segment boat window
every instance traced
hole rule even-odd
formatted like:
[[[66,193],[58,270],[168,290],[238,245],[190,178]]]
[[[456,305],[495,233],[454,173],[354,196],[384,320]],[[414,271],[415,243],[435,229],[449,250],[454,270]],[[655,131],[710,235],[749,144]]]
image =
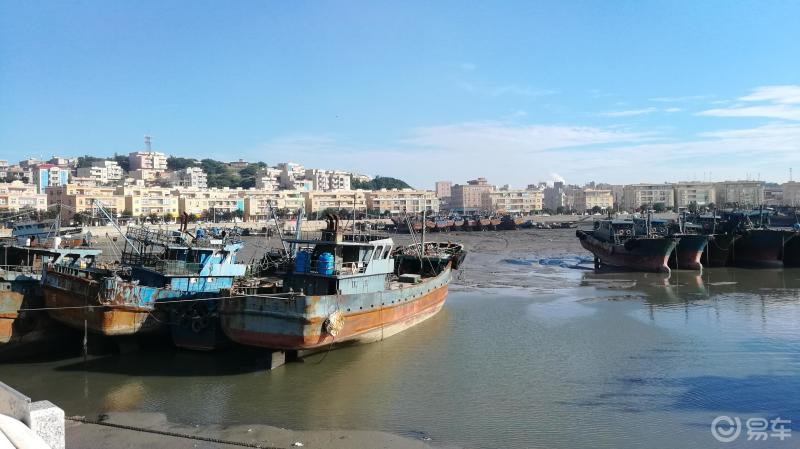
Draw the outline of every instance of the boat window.
[[[384,251],[383,254],[382,258],[385,259],[389,258],[389,256],[391,252],[391,246],[387,246]]]
[[[377,246],[375,250],[374,257],[375,255],[374,259],[378,259],[381,257],[383,249],[383,246]]]

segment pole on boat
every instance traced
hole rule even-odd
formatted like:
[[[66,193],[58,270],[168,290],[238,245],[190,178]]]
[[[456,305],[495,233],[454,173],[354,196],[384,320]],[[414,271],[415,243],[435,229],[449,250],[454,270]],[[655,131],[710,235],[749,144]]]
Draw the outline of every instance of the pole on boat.
[[[426,212],[427,208],[423,205],[422,222],[421,254],[424,256],[425,252],[425,236],[427,224],[426,221]]]

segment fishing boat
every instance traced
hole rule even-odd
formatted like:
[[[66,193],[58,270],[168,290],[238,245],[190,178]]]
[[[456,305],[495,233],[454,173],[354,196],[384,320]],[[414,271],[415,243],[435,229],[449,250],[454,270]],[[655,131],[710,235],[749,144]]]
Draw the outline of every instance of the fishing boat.
[[[761,209],[749,211],[734,211],[722,213],[728,232],[739,235],[730,252],[729,263],[734,266],[757,267],[783,267],[784,244],[794,236],[791,231],[769,228],[769,212]]]
[[[792,225],[791,238],[787,239],[784,245],[784,250],[783,261],[785,267],[800,267],[800,224],[796,223]]]
[[[78,227],[62,227],[59,219],[38,220],[27,220],[15,223],[12,228],[11,236],[16,240],[16,244],[22,246],[57,247],[63,248],[66,247],[89,246],[91,242],[92,234],[85,229]]]
[[[685,223],[682,218],[678,223],[660,219],[634,218],[635,232],[642,235],[649,231],[656,236],[678,238],[678,243],[669,258],[668,264],[671,269],[679,269],[700,270],[704,267],[701,261],[703,252],[709,240],[708,236],[702,234],[700,226]]]
[[[0,267],[0,359],[8,359],[16,356],[29,355],[46,348],[47,343],[57,341],[64,336],[63,329],[50,319],[46,311],[40,310],[44,305],[41,286],[41,272],[43,265],[55,262],[64,255],[73,254],[77,257],[95,256],[100,254],[101,250],[88,248],[74,249],[12,246],[3,246],[0,255],[4,264]]]
[[[452,222],[447,220],[447,219],[442,218],[438,218],[434,221],[435,225],[435,226],[434,230],[438,232],[449,232],[452,224]]]
[[[475,230],[476,222],[477,221],[473,218],[466,218],[464,219],[463,228],[461,228],[465,231],[471,231]]]
[[[641,235],[637,235],[633,221],[608,219],[595,222],[593,231],[576,230],[576,235],[580,240],[581,245],[594,255],[596,269],[607,267],[637,271],[664,272],[669,272],[668,260],[670,255],[678,243],[678,238],[660,236],[650,232]]]
[[[230,339],[241,344],[294,352],[299,354],[343,344],[377,341],[403,331],[433,316],[442,308],[446,298],[454,262],[453,255],[440,251],[442,246],[416,245],[424,251],[396,247],[394,241],[387,236],[363,234],[344,234],[335,218],[329,218],[327,230],[309,233],[287,241],[297,252],[292,257],[292,269],[282,277],[282,292],[253,294],[234,288],[231,293],[236,299],[221,301],[223,330]]]
[[[703,265],[707,267],[719,267],[728,266],[731,254],[736,242],[741,236],[733,231],[727,223],[720,215],[714,214],[699,214],[689,215],[685,217],[686,225],[693,229],[698,233],[704,235],[708,238],[708,242],[703,251],[701,258]]]
[[[488,230],[491,223],[491,220],[487,217],[476,217],[475,224],[475,228],[473,228],[477,231],[483,231]]]
[[[108,336],[122,336],[158,332],[166,329],[166,323],[172,322],[173,340],[179,346],[202,349],[206,346],[203,342],[195,344],[192,337],[202,334],[213,321],[206,315],[213,315],[213,309],[202,317],[189,316],[187,321],[176,315],[185,301],[211,297],[232,286],[233,279],[246,273],[246,265],[234,262],[242,243],[210,238],[199,229],[195,235],[177,231],[152,230],[144,227],[130,227],[125,235],[126,246],[122,253],[121,265],[99,266],[93,257],[73,257],[71,253],[44,267],[42,278],[45,302],[52,318],[69,326]],[[205,340],[205,335],[200,335],[196,340]],[[185,328],[193,333],[181,332]],[[167,307],[168,302],[176,307]],[[214,304],[210,301],[203,304]]]
[[[458,231],[463,229],[465,225],[466,220],[463,218],[459,217],[452,219],[452,225],[451,229],[454,231]]]
[[[498,217],[491,217],[490,216],[488,229],[493,230],[498,230],[501,223],[501,219]]]

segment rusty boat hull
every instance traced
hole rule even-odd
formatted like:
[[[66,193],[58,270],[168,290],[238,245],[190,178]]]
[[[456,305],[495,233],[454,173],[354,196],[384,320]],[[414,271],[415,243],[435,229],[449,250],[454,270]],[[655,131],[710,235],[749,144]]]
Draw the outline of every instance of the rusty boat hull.
[[[657,272],[669,272],[668,260],[671,254],[678,244],[678,238],[645,238],[629,240],[626,244],[613,244],[600,239],[594,236],[592,231],[577,230],[576,234],[582,246],[595,256],[595,268],[610,268],[634,271]]]
[[[800,232],[794,232],[792,238],[787,240],[784,245],[784,255],[783,259],[785,267],[800,267]]]
[[[152,307],[144,307],[132,303],[136,298],[133,287],[110,291],[96,280],[79,276],[76,270],[71,273],[48,269],[43,277],[43,290],[45,306],[49,308],[48,313],[51,318],[68,326],[79,329],[87,328],[91,332],[109,336],[118,336],[165,331],[167,321],[165,313]]]
[[[673,269],[679,269],[700,270],[703,268],[702,257],[704,251],[709,241],[709,237],[705,235],[681,234],[678,236],[680,239],[669,260],[669,267]]]
[[[784,245],[792,239],[793,234],[787,231],[770,229],[751,229],[742,233],[740,238],[736,240],[730,254],[729,263],[734,266],[751,267],[779,268],[783,266]]]
[[[293,296],[285,297],[264,295],[260,296],[250,296],[222,302],[220,315],[223,329],[228,338],[240,344],[280,350],[301,351],[313,351],[341,344],[364,343],[378,341],[401,332],[433,316],[441,310],[447,297],[451,271],[449,266],[439,274],[416,284],[405,284],[379,292],[345,295]],[[341,328],[333,333],[326,330],[326,324],[335,312],[341,319]]]

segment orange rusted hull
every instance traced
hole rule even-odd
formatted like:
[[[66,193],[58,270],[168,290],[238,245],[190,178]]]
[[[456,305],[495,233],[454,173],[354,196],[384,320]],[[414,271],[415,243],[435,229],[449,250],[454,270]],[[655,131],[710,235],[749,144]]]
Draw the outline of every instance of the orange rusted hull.
[[[448,268],[444,273],[430,281],[410,286],[402,296],[390,290],[384,291],[385,297],[377,293],[378,302],[374,307],[366,305],[357,309],[343,306],[337,310],[342,314],[343,325],[335,336],[325,330],[326,314],[315,312],[320,309],[320,305],[331,297],[307,296],[290,299],[268,298],[249,298],[243,301],[236,300],[224,301],[221,317],[224,331],[230,339],[240,344],[286,350],[311,350],[328,347],[332,344],[351,343],[366,343],[383,339],[407,329],[435,315],[443,306],[447,296],[450,273]],[[395,293],[396,301],[387,301]],[[369,304],[370,299],[363,298],[363,304]],[[340,303],[345,305],[348,300],[343,298]]]
[[[85,297],[52,288],[44,288],[45,303],[48,308],[68,307],[81,307],[71,309],[49,310],[49,314],[52,318],[73,328],[82,329],[86,326],[89,331],[109,336],[117,336],[156,332],[165,330],[166,319],[162,317],[155,317],[161,312],[135,307],[111,305],[98,305],[96,299],[87,301]],[[88,309],[80,306],[88,305],[95,306]]]

